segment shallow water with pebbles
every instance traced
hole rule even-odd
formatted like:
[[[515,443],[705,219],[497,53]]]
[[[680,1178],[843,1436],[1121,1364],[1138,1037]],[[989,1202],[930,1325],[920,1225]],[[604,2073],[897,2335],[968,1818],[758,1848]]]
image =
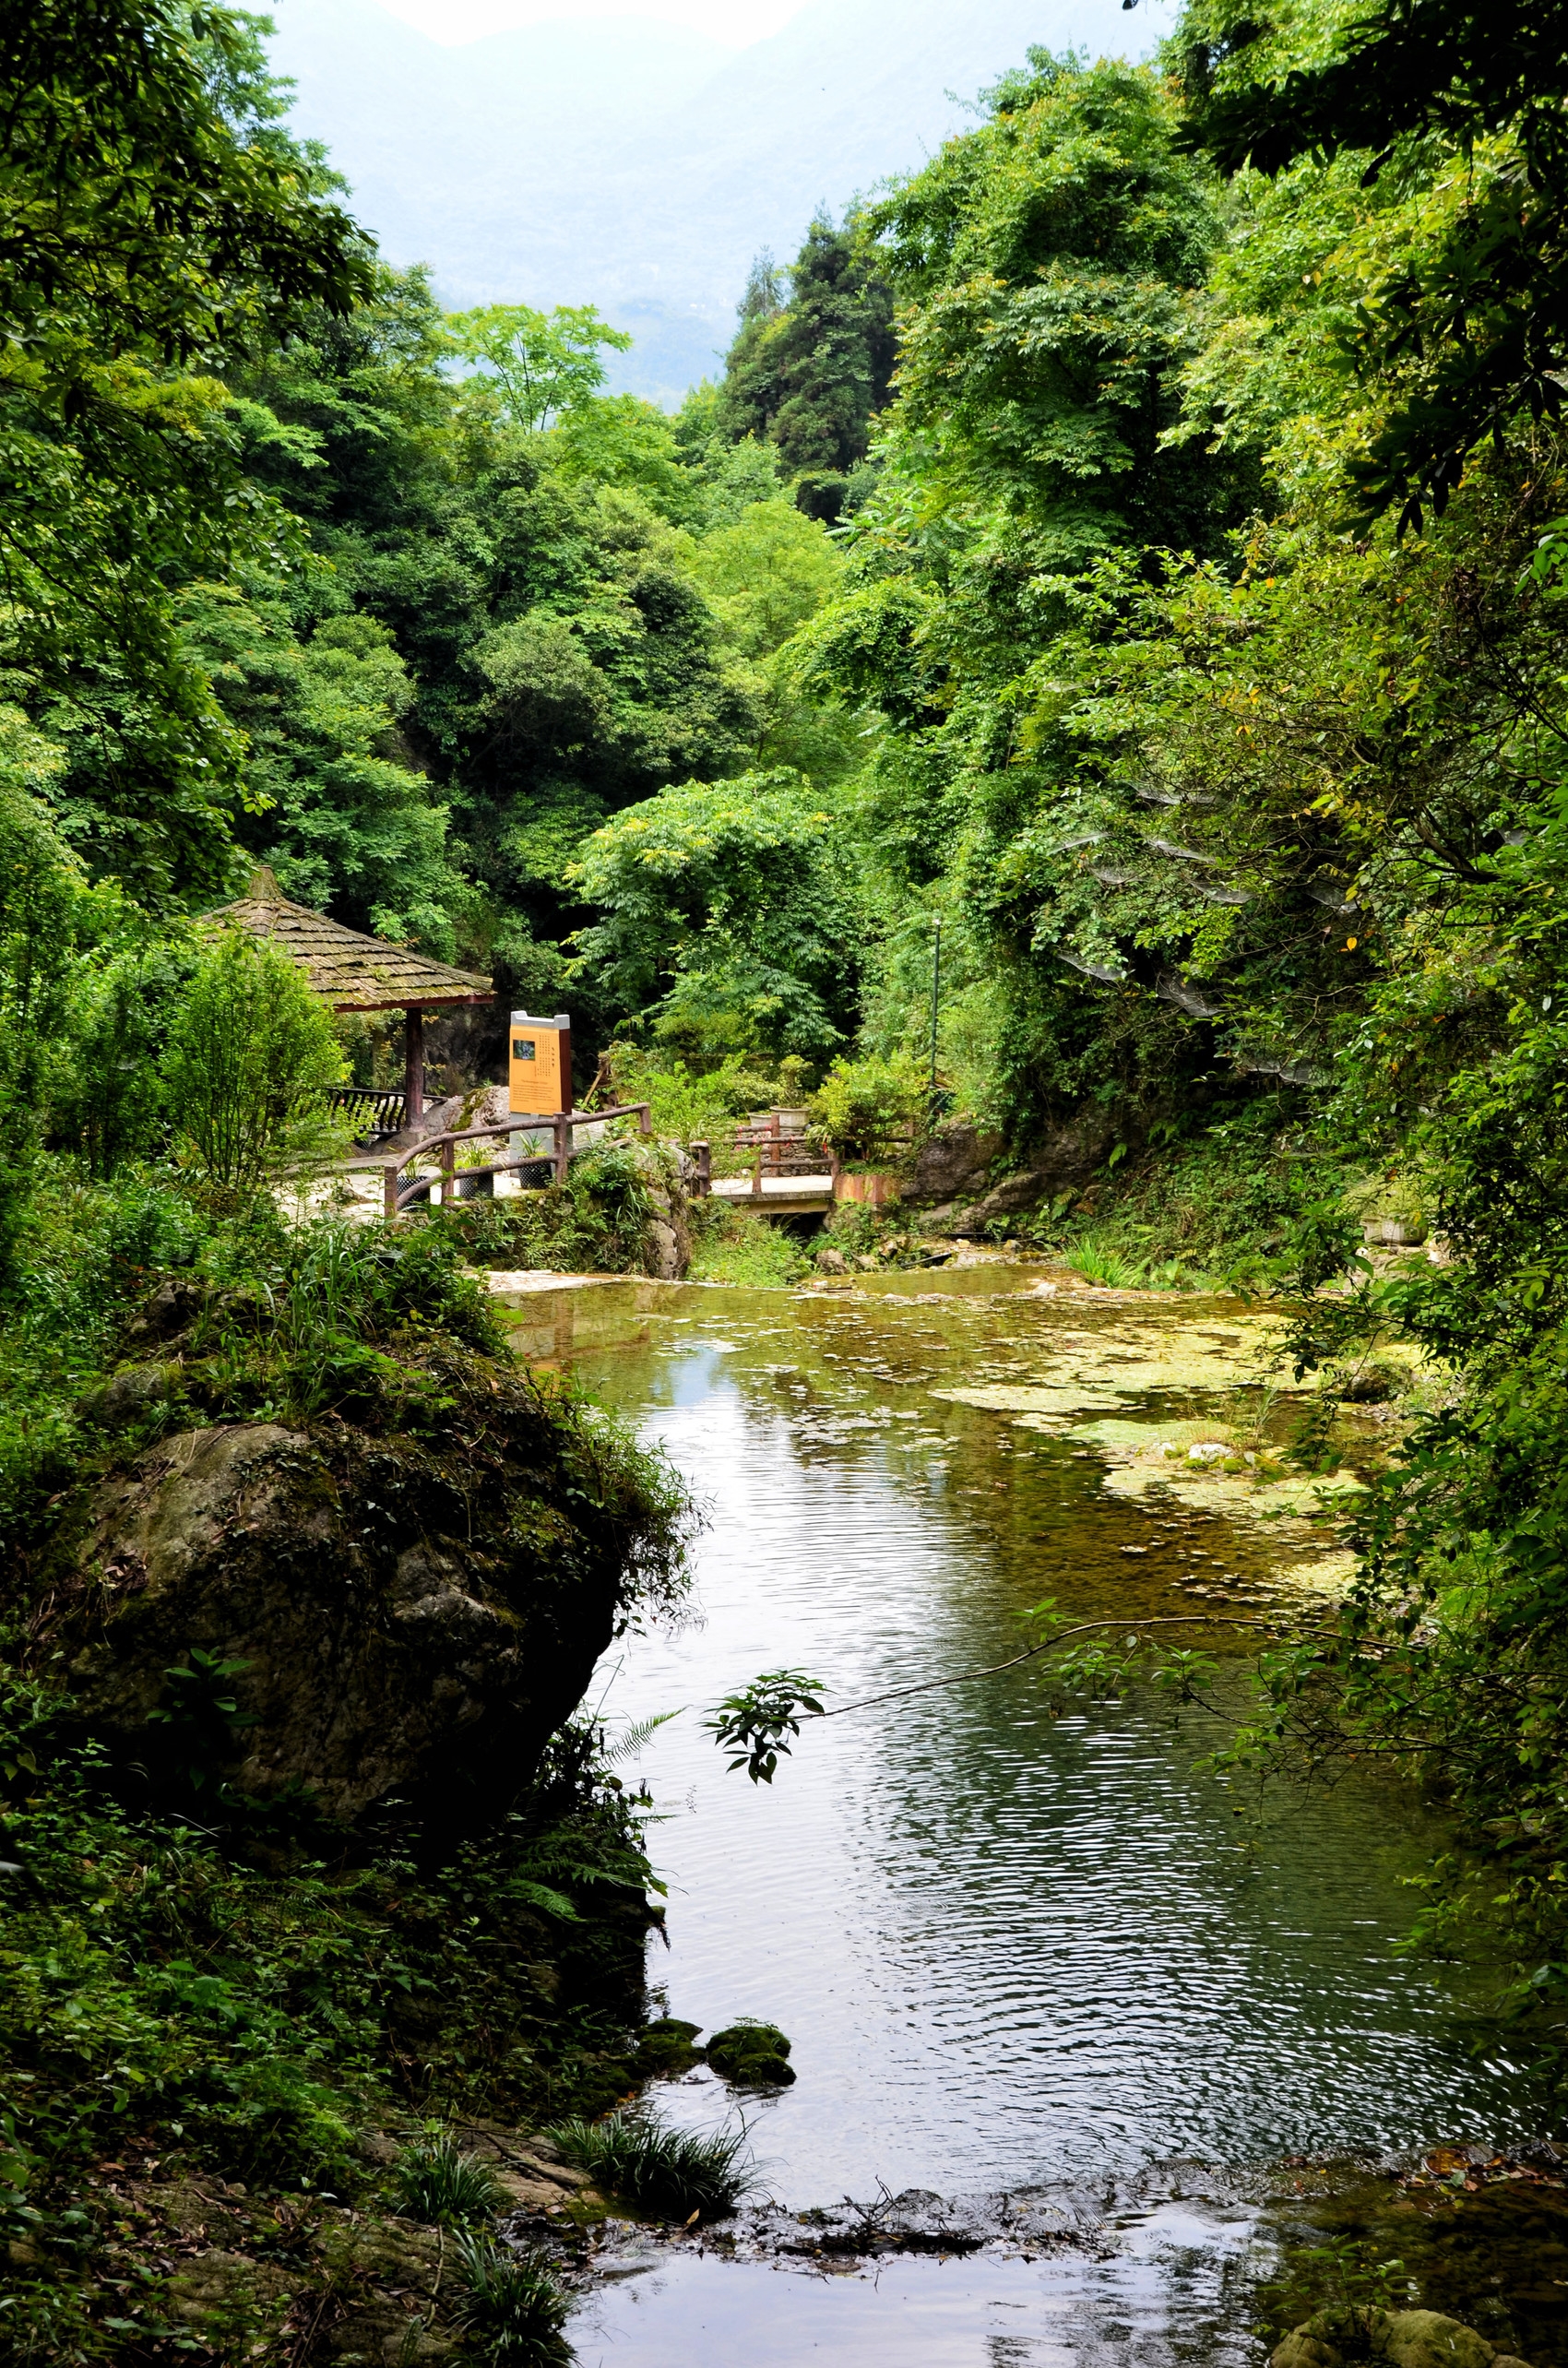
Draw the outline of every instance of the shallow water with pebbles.
[[[1028,1665],[809,1726],[770,1791],[729,1773],[699,1722],[718,1698],[766,1668],[809,1669],[841,1703],[1007,1659],[1023,1641],[1017,1614],[1047,1596],[1075,1619],[1258,1619],[1344,1575],[1328,1493],[1256,1478],[1242,1451],[1193,1459],[1192,1446],[1247,1436],[1271,1359],[1265,1327],[1233,1303],[1075,1291],[1019,1265],[783,1292],[620,1283],[516,1297],[519,1349],[571,1369],[665,1448],[707,1506],[691,1623],[617,1646],[592,1697],[612,1727],[675,1710],[636,1760],[661,1807],[651,1847],[669,1885],[668,1946],[650,1969],[674,2012],[711,2029],[747,2014],[778,2023],[792,2037],[796,2086],[745,2106],[764,2189],[790,2209],[928,2190],[950,2198],[1045,2189],[1100,2198],[1110,2249],[885,2260],[847,2277],[645,2242],[599,2289],[578,2328],[579,2358],[644,2368],[696,2356],[960,2363],[1248,2357],[1234,2284],[1257,2219],[1235,2176],[1289,2155],[1408,2155],[1451,2133],[1510,2142],[1544,2129],[1549,2110],[1524,2066],[1475,2049],[1448,1993],[1394,1946],[1412,1914],[1407,1888],[1436,1831],[1408,1792],[1360,1780],[1307,1801],[1242,1796],[1201,1767],[1243,1692],[1244,1660],[1231,1658],[1209,1715],[1175,1726],[1161,1702],[1140,1698],[1052,1719]],[[659,2090],[660,2110],[691,2125],[713,2125],[735,2100],[702,2071]],[[1182,2161],[1230,2168],[1188,2176],[1150,2168]],[[1193,2353],[1177,2325],[1208,2330]]]

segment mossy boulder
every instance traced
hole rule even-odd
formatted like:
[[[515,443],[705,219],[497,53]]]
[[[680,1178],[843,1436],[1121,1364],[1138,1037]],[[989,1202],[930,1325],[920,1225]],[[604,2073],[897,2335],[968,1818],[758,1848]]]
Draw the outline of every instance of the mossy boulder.
[[[639,2034],[636,2067],[640,2078],[676,2076],[691,2069],[703,2059],[704,2051],[695,2044],[701,2026],[674,2017],[663,2017],[646,2024]]]
[[[578,1704],[594,1665],[659,1552],[657,1492],[636,1459],[555,1384],[509,1359],[439,1346],[401,1366],[395,1387],[358,1408],[359,1420],[217,1422],[178,1431],[123,1458],[65,1509],[46,1581],[46,1644],[60,1653],[81,1719],[156,1791],[226,1781],[252,1797],[303,1787],[333,1816],[350,1820],[393,1795],[447,1818],[492,1815],[526,1788],[551,1734]],[[185,1422],[200,1401],[200,1373],[186,1367]]]
[[[1270,2368],[1351,2368],[1351,2362],[1381,2362],[1381,2368],[1524,2368],[1524,2364],[1502,2353],[1478,2332],[1442,2314],[1425,2310],[1386,2311],[1344,2308],[1322,2312],[1286,2337],[1271,2356]]]
[[[736,2085],[750,2087],[778,2087],[792,2084],[798,2076],[788,2061],[791,2041],[775,2026],[744,2017],[712,2035],[705,2051],[710,2067]]]

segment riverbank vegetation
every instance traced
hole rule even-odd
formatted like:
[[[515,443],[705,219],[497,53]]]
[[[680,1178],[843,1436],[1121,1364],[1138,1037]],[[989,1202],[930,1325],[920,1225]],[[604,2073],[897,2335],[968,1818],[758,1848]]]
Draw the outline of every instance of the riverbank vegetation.
[[[443,314],[425,273],[385,265],[319,151],[292,138],[255,18],[156,0],[47,1],[6,25],[0,488],[0,1474],[13,1693],[5,1754],[18,2076],[5,2093],[6,2193],[26,2273],[84,2246],[77,2298],[42,2267],[32,2357],[153,2356],[173,2338],[105,2300],[111,2206],[77,2177],[107,2148],[269,2147],[267,2176],[350,2192],[350,2092],[450,2100],[470,2076],[462,2015],[411,2054],[398,2002],[452,1989],[457,1929],[543,1949],[583,1909],[536,1853],[586,1819],[585,1883],[642,1880],[624,1803],[585,1761],[481,1866],[390,1830],[344,1851],[304,1822],[281,1875],[261,1811],[128,1808],[27,1655],[34,1579],[148,1303],[187,1291],[215,1330],[127,1413],[138,1440],[195,1416],[310,1422],[350,1403],[416,1416],[488,1339],[439,1227],[394,1240],[286,1225],[260,1187],[330,1147],[330,1085],[387,1081],[387,1046],[363,1025],[340,1039],[264,959],[192,926],[264,860],[291,898],[494,976],[501,1006],[562,1007],[669,1138],[716,1137],[752,1106],[806,1105],[850,1164],[918,1159],[964,1131],[992,1148],[954,1186],[957,1219],[1148,1279],[1231,1276],[1291,1301],[1300,1362],[1331,1407],[1345,1373],[1392,1340],[1438,1375],[1356,1519],[1361,1571],[1336,1636],[1273,1656],[1246,1754],[1325,1769],[1353,1751],[1419,1767],[1456,1804],[1466,1845],[1432,1894],[1436,1936],[1484,1908],[1521,2017],[1554,2027],[1568,1988],[1568,1617],[1563,1388],[1568,470],[1562,425],[1563,63],[1550,16],[1317,0],[1195,0],[1147,65],[1031,53],[935,158],[753,273],[727,369],[671,416],[603,387],[621,333],[588,306]],[[570,1982],[516,2044],[495,1993],[508,2112],[609,2100],[634,2041]],[[608,1257],[639,1228],[636,1176],[531,1211],[527,1258]],[[713,1276],[787,1280],[794,1253],[715,1225],[696,1250]],[[1410,1255],[1357,1265],[1365,1227],[1403,1226]],[[499,1044],[453,1037],[452,1074],[494,1073]],[[598,1419],[564,1401],[548,1418],[587,1444]]]

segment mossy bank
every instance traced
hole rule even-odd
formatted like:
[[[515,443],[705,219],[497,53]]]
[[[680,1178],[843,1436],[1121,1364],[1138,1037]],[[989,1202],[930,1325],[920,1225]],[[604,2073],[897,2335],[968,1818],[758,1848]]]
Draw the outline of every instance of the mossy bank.
[[[24,2362],[442,2357],[460,2339],[435,2291],[441,2241],[398,2208],[396,2157],[430,2120],[483,2124],[502,2172],[567,2202],[575,2176],[529,2150],[523,2130],[612,2103],[663,2063],[643,1988],[644,1936],[660,1912],[642,1839],[643,1800],[605,1767],[596,1731],[571,1717],[610,1637],[679,1597],[686,1506],[670,1474],[589,1402],[517,1363],[442,1229],[285,1228],[266,1212],[213,1220],[169,1184],[160,1256],[141,1257],[76,1326],[70,1397],[47,1448],[9,1479],[18,1508],[4,1577],[3,1779],[0,2202],[10,2267],[0,2302],[0,2354]],[[106,1212],[74,1206],[84,1262]]]

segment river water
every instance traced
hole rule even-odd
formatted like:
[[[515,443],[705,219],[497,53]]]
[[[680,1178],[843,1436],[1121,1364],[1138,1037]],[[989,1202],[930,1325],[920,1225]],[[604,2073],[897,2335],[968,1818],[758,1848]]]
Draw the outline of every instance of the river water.
[[[706,1508],[689,1624],[624,1640],[600,1669],[596,1703],[612,1729],[675,1711],[635,1758],[660,1808],[650,1848],[669,1887],[668,1946],[649,1969],[673,2012],[710,2029],[754,2015],[790,2035],[797,2085],[745,2110],[763,2188],[792,2207],[920,2188],[951,2195],[1043,2187],[1097,2200],[1115,2240],[1094,2259],[885,2266],[874,2279],[826,2279],[665,2252],[600,2292],[574,2331],[580,2362],[645,2368],[742,2351],[751,2363],[882,2360],[909,2367],[1256,2357],[1235,2304],[1236,2264],[1256,2240],[1247,2179],[1288,2156],[1405,2155],[1455,2136],[1509,2142],[1547,2125],[1525,2071],[1483,2049],[1428,1969],[1396,1950],[1431,1832],[1407,1791],[1365,1780],[1306,1799],[1254,1795],[1202,1767],[1243,1695],[1243,1661],[1222,1663],[1207,1716],[1143,1695],[1054,1719],[1028,1666],[810,1725],[770,1790],[729,1772],[700,1721],[719,1697],[768,1668],[807,1669],[842,1703],[1004,1659],[1024,1640],[1018,1614],[1047,1597],[1077,1619],[1180,1620],[1216,1607],[1265,1623],[1277,1604],[1328,1600],[1340,1564],[1312,1495],[1190,1458],[1192,1444],[1261,1437],[1288,1410],[1252,1386],[1268,1357],[1261,1327],[1234,1304],[1089,1292],[1017,1265],[976,1267],[782,1292],[619,1282],[526,1297],[514,1311],[523,1353],[568,1367],[667,1452]],[[662,2112],[711,2128],[736,2101],[703,2071],[658,2091]]]

